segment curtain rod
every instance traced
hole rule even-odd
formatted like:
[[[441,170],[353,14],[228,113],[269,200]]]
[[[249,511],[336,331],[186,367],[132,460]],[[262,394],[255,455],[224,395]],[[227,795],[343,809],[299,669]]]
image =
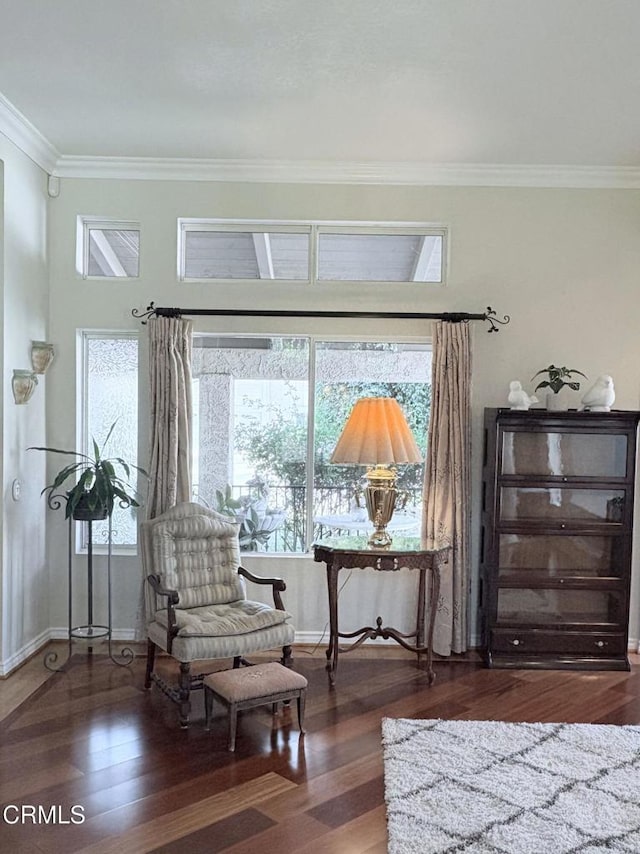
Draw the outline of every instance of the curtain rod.
[[[149,317],[160,317],[179,318],[185,316],[227,316],[250,317],[285,317],[296,318],[309,317],[318,318],[419,319],[438,319],[453,323],[468,322],[474,320],[482,320],[489,323],[488,333],[500,331],[500,326],[510,323],[510,315],[498,317],[496,311],[489,306],[484,313],[452,312],[430,313],[410,312],[406,313],[394,312],[318,311],[280,310],[266,310],[260,311],[240,309],[192,309],[173,307],[160,307],[151,302],[144,312],[134,308],[131,313],[145,325]]]

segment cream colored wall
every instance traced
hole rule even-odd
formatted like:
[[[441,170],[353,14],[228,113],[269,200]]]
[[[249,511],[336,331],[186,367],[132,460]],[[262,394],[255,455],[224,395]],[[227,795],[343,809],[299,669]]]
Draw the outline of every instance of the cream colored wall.
[[[618,408],[640,408],[640,340],[637,334],[640,206],[639,191],[333,186],[125,181],[62,179],[59,197],[51,202],[50,237],[51,241],[50,312],[51,334],[59,355],[48,380],[49,444],[66,446],[76,441],[75,329],[79,328],[144,329],[129,313],[153,300],[158,304],[188,307],[421,311],[482,311],[489,305],[513,319],[499,334],[487,334],[483,323],[475,324],[473,387],[474,448],[472,505],[474,572],[477,561],[480,428],[483,406],[505,405],[509,379],[520,378],[527,388],[534,372],[552,362],[578,368],[593,378],[606,371],[615,378]],[[447,287],[412,284],[393,287],[348,285],[310,287],[266,282],[232,285],[177,283],[176,276],[177,217],[408,222],[444,223],[450,230],[450,261]],[[142,224],[140,281],[81,281],[74,270],[77,214],[137,220]],[[282,573],[289,584],[286,600],[302,637],[317,637],[328,619],[323,568],[309,557],[272,559],[246,557],[249,568]],[[386,622],[410,622],[413,579],[356,572],[341,595],[344,624],[363,625],[381,614]],[[429,335],[429,324],[398,320],[299,320],[200,318],[195,328],[209,331]],[[115,568],[114,625],[124,631],[133,625],[139,577],[136,558],[121,558]],[[61,520],[49,518],[49,544],[55,560],[52,589],[52,626],[65,626],[65,530]],[[631,636],[638,637],[640,622],[634,597]],[[141,424],[142,445],[146,440],[146,421]]]
[[[0,278],[3,282],[1,306],[3,335],[1,416],[2,442],[2,565],[1,571],[2,625],[0,635],[0,675],[6,673],[33,651],[47,637],[49,622],[48,597],[49,580],[45,555],[45,511],[39,495],[44,475],[44,458],[34,453],[26,453],[26,447],[45,442],[45,415],[46,381],[42,381],[27,405],[15,406],[11,389],[12,369],[30,369],[30,342],[47,338],[48,281],[46,235],[46,175],[27,157],[0,134],[0,164],[3,173],[0,230],[0,241],[3,245],[3,260]],[[12,499],[11,486],[16,478],[21,484],[21,497],[17,502]]]

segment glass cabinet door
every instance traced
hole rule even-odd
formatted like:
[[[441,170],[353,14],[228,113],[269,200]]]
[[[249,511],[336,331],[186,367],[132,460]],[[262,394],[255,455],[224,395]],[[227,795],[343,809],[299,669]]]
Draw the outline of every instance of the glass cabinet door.
[[[552,579],[591,578],[621,578],[627,557],[628,541],[618,536],[596,536],[584,535],[501,533],[498,539],[499,581],[504,583],[514,579],[526,579],[525,583],[545,583]]]
[[[515,624],[521,626],[563,626],[589,624],[596,624],[614,627],[623,622],[623,598],[620,592],[608,590],[521,588],[501,588],[498,593],[497,625]]]
[[[500,488],[500,521],[540,521],[548,524],[563,523],[567,526],[574,522],[581,524],[590,522],[619,524],[623,519],[625,489],[586,489],[563,486],[547,488],[543,487],[519,487],[509,486]]]
[[[624,478],[627,474],[627,435],[611,433],[507,431],[502,432],[501,471],[502,475],[532,475],[566,477],[577,477]]]

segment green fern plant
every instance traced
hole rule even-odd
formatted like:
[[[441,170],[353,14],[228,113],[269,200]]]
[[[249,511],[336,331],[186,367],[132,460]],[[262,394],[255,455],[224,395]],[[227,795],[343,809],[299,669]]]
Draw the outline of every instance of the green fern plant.
[[[105,457],[104,451],[116,425],[116,420],[110,428],[101,448],[92,437],[93,456],[81,452],[41,446],[33,446],[28,449],[76,457],[76,461],[66,466],[59,471],[51,484],[44,487],[41,494],[47,494],[49,504],[66,482],[72,479],[76,481],[65,493],[66,504],[65,518],[89,515],[94,518],[106,518],[112,515],[116,500],[122,507],[140,507],[136,491],[130,482],[133,470],[147,477],[147,473],[143,468],[128,462],[120,457]]]

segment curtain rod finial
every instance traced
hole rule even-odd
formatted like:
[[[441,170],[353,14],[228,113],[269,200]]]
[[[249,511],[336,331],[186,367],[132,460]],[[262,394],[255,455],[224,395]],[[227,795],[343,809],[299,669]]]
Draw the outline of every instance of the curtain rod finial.
[[[142,325],[146,325],[148,319],[156,314],[155,304],[152,300],[144,312],[139,312],[136,308],[132,309],[131,313],[133,317],[137,319],[141,319]]]
[[[490,333],[500,331],[499,327],[510,323],[510,315],[504,315],[502,319],[498,318],[496,311],[489,306],[486,311],[485,320],[490,324],[490,328],[486,331]]]

